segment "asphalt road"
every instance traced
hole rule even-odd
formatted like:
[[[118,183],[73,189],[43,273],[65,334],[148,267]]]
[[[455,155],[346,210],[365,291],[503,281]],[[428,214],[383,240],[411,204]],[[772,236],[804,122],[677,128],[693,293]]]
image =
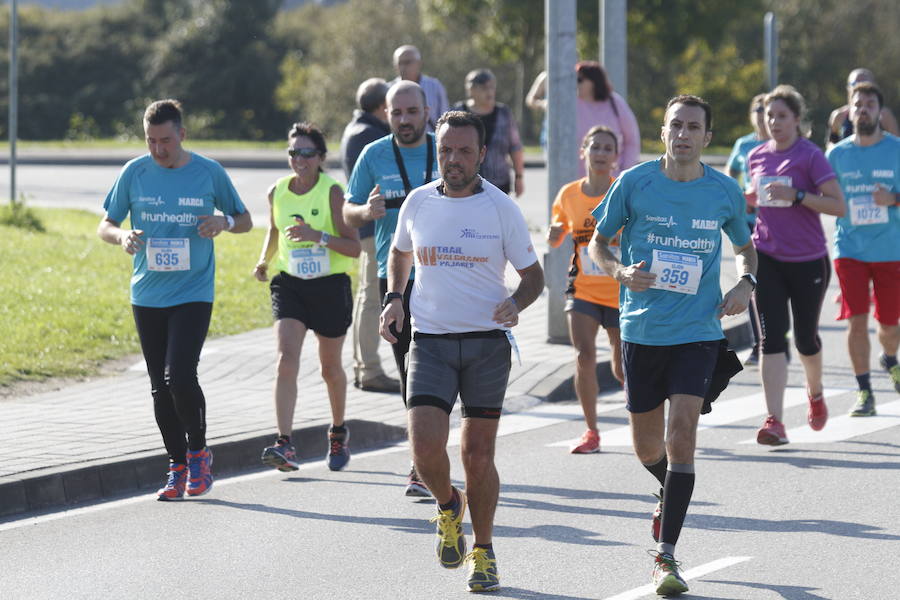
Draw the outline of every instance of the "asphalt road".
[[[467,597],[464,572],[440,569],[433,555],[433,505],[401,496],[409,458],[403,446],[356,454],[345,472],[331,473],[319,459],[291,475],[266,470],[216,482],[210,495],[177,503],[161,503],[144,496],[0,524],[0,546],[3,552],[0,598],[154,598],[185,594],[198,598],[435,599]],[[822,318],[827,396],[832,418],[825,430],[814,434],[806,425],[801,371],[796,359],[792,364],[786,418],[791,444],[774,450],[754,444],[765,411],[755,369],[741,372],[700,425],[696,492],[677,551],[696,599],[885,600],[897,597],[894,558],[900,537],[896,496],[900,400],[883,372],[872,375],[881,415],[866,420],[843,417],[854,401],[853,380],[844,354],[843,327],[831,321],[835,307],[829,303]],[[580,410],[574,402],[547,404],[502,418],[496,458],[502,482],[495,540],[503,589],[493,597],[525,599],[631,599],[655,597],[647,588],[652,561],[645,551],[653,547],[649,532],[656,485],[631,454],[621,393],[599,398],[603,453],[578,457],[567,454],[566,443],[581,434]],[[457,445],[450,448],[454,477],[461,478]]]

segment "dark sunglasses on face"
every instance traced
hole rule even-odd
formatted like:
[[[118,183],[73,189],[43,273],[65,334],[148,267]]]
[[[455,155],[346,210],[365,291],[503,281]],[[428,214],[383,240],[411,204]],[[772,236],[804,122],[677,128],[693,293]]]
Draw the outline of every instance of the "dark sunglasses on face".
[[[290,148],[292,149],[288,149],[288,153],[291,158],[302,157],[307,159],[312,158],[320,154],[317,148],[302,148],[296,149]]]

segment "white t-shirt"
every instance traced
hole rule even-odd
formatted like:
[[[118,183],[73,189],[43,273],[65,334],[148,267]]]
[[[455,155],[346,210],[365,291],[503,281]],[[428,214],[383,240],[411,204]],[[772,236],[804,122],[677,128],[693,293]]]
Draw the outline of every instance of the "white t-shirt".
[[[492,319],[495,307],[509,296],[504,281],[506,262],[521,270],[535,263],[537,258],[525,220],[518,206],[504,192],[482,179],[482,190],[469,197],[453,198],[443,195],[439,190],[443,180],[437,180],[412,191],[401,207],[392,246],[403,252],[413,252],[416,276],[411,298],[411,320],[414,331],[437,334],[492,330],[503,327]]]

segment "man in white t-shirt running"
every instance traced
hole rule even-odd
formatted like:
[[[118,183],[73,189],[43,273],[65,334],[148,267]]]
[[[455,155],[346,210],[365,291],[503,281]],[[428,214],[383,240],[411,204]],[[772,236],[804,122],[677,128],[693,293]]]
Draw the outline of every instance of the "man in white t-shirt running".
[[[381,319],[381,335],[392,344],[396,341],[389,326],[401,327],[404,319],[402,294],[415,261],[416,275],[410,304],[413,337],[408,358],[407,402],[409,436],[415,467],[438,503],[436,552],[441,566],[454,569],[467,562],[469,591],[491,591],[500,588],[492,542],[493,521],[499,492],[499,479],[494,463],[495,440],[510,369],[514,341],[509,329],[518,323],[518,315],[541,294],[544,275],[532,245],[526,222],[517,205],[505,194],[477,174],[485,153],[484,126],[476,115],[452,110],[441,117],[436,125],[438,162],[442,178],[412,191],[401,207],[388,261],[388,291]],[[463,419],[461,453],[466,479],[465,493],[452,487],[446,446],[449,432],[449,416],[458,395],[461,401]],[[468,503],[475,537],[473,551],[467,554],[461,523]],[[507,260],[516,268],[522,280],[510,296],[503,280]]]

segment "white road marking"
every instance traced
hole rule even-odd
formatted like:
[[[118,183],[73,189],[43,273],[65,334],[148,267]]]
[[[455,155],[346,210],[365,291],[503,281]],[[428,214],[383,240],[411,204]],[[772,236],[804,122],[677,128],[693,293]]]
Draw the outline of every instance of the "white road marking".
[[[830,416],[825,428],[820,431],[813,431],[808,425],[792,428],[787,431],[787,436],[791,443],[814,444],[838,442],[875,432],[884,429],[900,425],[900,401],[895,401],[882,405],[876,405],[877,415],[870,417],[851,417],[847,415]],[[756,437],[739,443],[743,444],[756,444]],[[826,393],[826,403],[828,397]]]
[[[714,403],[712,412],[706,415],[701,415],[698,427],[698,431],[714,427],[721,426],[757,417],[763,417],[766,413],[764,396],[761,392],[729,400],[718,400]],[[632,439],[630,426],[625,426],[601,432],[601,448],[615,446],[632,446]],[[788,387],[785,392],[784,405],[785,409],[805,404],[807,400],[805,388],[795,387]],[[852,390],[840,388],[825,388],[826,397],[833,397]],[[564,445],[569,442],[558,442],[552,445]]]
[[[716,560],[683,572],[682,575],[683,579],[688,580],[695,579],[716,571],[750,560],[754,557],[738,556],[733,556]],[[619,594],[605,599],[606,600],[635,600],[650,595],[657,597],[655,589],[652,585],[648,584]]]

